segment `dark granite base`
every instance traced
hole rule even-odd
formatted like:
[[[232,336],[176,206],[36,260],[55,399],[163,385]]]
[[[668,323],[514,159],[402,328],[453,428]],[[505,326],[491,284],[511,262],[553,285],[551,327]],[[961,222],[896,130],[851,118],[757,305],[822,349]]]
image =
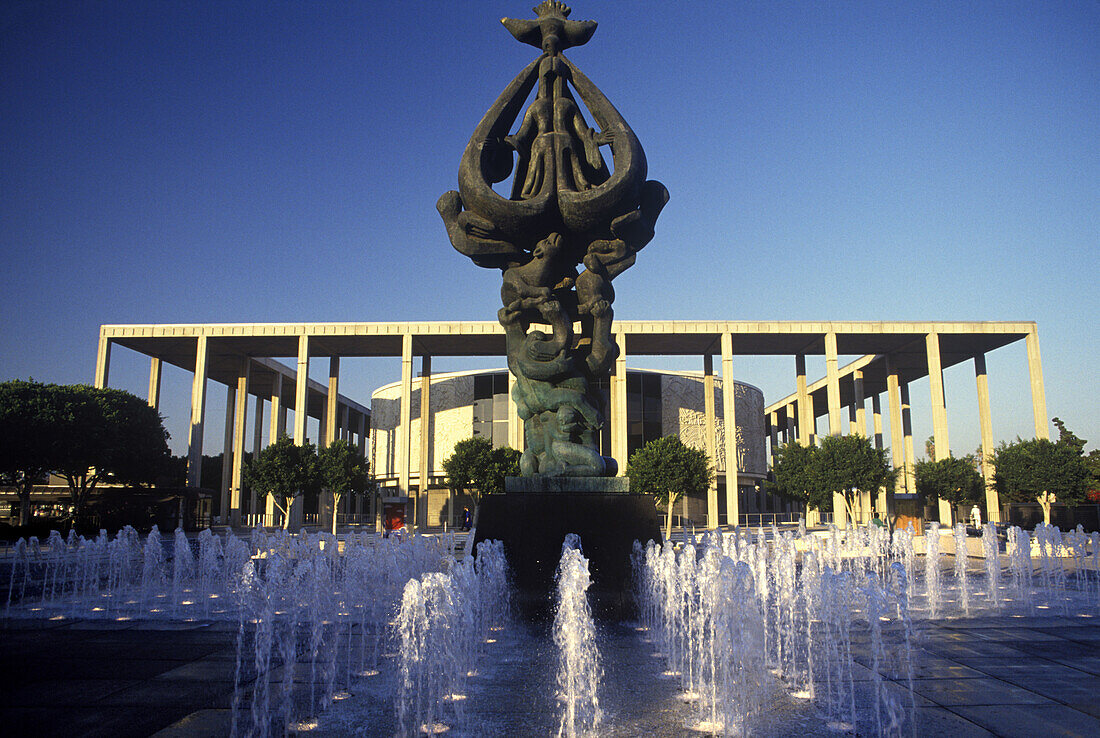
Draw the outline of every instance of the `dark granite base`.
[[[602,493],[627,494],[630,490],[628,477],[539,477],[505,477],[505,491],[510,494],[550,493],[558,494],[573,493]]]
[[[555,573],[565,536],[573,532],[580,536],[583,553],[589,560],[593,585],[589,591],[594,613],[604,619],[620,619],[632,616],[631,575],[631,555],[634,541],[662,540],[653,499],[646,495],[589,492],[571,493],[534,493],[489,495],[482,500],[478,510],[474,545],[483,540],[499,540],[503,542],[518,594],[517,602],[523,615],[540,619],[550,614]]]

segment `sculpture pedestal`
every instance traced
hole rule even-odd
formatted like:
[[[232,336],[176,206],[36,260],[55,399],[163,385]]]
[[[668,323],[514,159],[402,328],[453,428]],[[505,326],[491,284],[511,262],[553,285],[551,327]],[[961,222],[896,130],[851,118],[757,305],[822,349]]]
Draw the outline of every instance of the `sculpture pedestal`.
[[[631,554],[634,541],[662,540],[653,498],[645,495],[602,491],[509,492],[485,496],[478,507],[474,545],[483,540],[502,540],[511,570],[520,612],[528,617],[543,618],[552,614],[554,578],[565,536],[572,532],[580,536],[582,551],[590,563],[590,573],[593,583],[589,591],[589,599],[596,617],[619,620],[633,615]],[[621,488],[624,478],[579,478],[572,480],[574,488],[595,490],[604,485]],[[570,486],[569,478],[508,478],[522,480],[520,487],[535,490],[542,481],[556,489]]]

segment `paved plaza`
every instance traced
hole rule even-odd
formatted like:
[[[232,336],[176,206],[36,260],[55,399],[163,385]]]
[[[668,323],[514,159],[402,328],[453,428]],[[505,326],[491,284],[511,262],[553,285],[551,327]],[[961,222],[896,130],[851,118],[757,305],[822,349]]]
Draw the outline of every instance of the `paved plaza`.
[[[0,718],[6,736],[228,736],[234,695],[236,624],[122,621],[2,620],[3,703]],[[987,617],[919,623],[914,673],[917,736],[1100,736],[1100,618],[1041,616],[1031,617]],[[690,712],[676,700],[672,681],[660,679],[661,660],[653,657],[639,635],[624,626],[608,626],[601,639],[604,662],[608,735],[701,735],[680,726]],[[507,671],[510,662],[519,662],[511,676],[500,676],[481,696],[472,693],[468,725],[482,726],[465,735],[547,735],[549,726],[522,721],[522,702],[506,699],[510,679],[520,691],[531,685],[529,670],[539,658],[520,646],[493,669]],[[392,709],[364,686],[348,703],[359,697],[366,705],[346,710],[339,704],[320,723],[318,734],[392,735]],[[825,725],[812,706],[782,694],[768,705],[764,726],[770,735],[844,735]],[[867,694],[871,674],[865,648],[856,643],[858,694]],[[888,687],[908,707],[907,676],[887,671]],[[647,704],[647,718],[628,714],[637,704]],[[497,720],[505,700],[510,720]],[[545,698],[530,694],[528,706]]]

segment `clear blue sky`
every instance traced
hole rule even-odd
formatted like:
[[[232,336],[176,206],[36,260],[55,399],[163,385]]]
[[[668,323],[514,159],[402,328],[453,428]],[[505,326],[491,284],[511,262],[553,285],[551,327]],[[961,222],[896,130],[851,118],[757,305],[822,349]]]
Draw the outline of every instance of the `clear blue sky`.
[[[451,320],[493,320],[499,274],[477,268],[450,247],[433,203],[456,184],[458,159],[475,124],[503,87],[538,52],[515,41],[498,23],[500,16],[532,17],[528,2],[30,2],[7,0],[0,12],[0,379],[91,382],[98,326],[104,323]],[[577,0],[572,17],[600,22],[592,41],[566,53],[614,102],[645,145],[651,174],[672,193],[655,238],[617,283],[617,319],[1037,320],[1050,416],[1059,415],[1094,448],[1100,441],[1100,393],[1097,386],[1100,235],[1100,2],[603,2]],[[988,356],[995,436],[1034,435],[1022,342]],[[973,372],[969,363],[947,371],[951,446],[958,455],[979,443]],[[793,390],[793,359],[740,359],[737,374],[764,389],[769,403]],[[360,400],[399,372],[397,361],[349,363],[343,389]],[[185,444],[187,378],[166,374],[164,411],[177,452]],[[120,348],[113,358],[112,384],[144,394],[146,364]],[[912,387],[917,442],[930,434],[927,380]],[[220,449],[223,393],[211,394],[207,448]]]

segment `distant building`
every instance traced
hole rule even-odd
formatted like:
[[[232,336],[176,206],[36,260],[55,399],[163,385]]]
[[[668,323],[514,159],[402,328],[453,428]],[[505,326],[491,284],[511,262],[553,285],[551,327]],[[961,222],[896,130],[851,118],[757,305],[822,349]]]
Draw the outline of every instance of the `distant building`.
[[[442,464],[458,442],[476,435],[490,440],[496,447],[508,445],[522,450],[522,434],[511,424],[519,421],[510,410],[509,373],[503,369],[431,374],[429,392],[431,439],[427,449],[426,507],[419,511],[421,524],[440,525],[448,516],[448,496]],[[686,444],[706,451],[707,439],[703,372],[656,371],[627,369],[627,449],[629,455],[648,442],[667,435],[676,435]],[[771,500],[761,493],[761,483],[767,473],[763,393],[751,384],[735,382],[737,430],[738,478],[741,514],[790,508],[783,501]],[[372,432],[371,467],[390,505],[406,502],[399,492],[399,475],[396,460],[399,452],[401,383],[397,381],[373,391],[371,402]],[[719,519],[725,523],[725,426],[722,415],[723,381],[715,377],[715,446]],[[410,486],[421,492],[421,393],[419,379],[413,385],[411,403]],[[706,496],[687,499],[686,516],[699,526],[707,524]],[[611,442],[610,423],[605,423],[601,437],[601,452],[610,456]],[[605,417],[609,399],[608,382],[597,385]],[[457,521],[466,502],[458,502],[455,517]]]

